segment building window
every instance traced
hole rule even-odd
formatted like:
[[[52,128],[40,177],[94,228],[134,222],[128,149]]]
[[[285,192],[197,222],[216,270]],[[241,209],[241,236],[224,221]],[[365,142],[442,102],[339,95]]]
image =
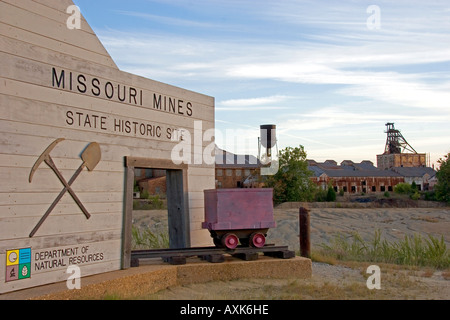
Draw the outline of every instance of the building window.
[[[250,174],[251,174],[249,169],[246,169],[244,172],[244,173],[246,177],[250,176]]]
[[[232,170],[231,169],[227,169],[226,171],[226,175],[230,177],[232,176]]]
[[[242,175],[242,170],[240,169],[236,169],[235,172],[235,176],[237,177],[241,177]]]
[[[343,191],[346,192],[347,192],[347,186],[343,186]]]
[[[356,193],[356,186],[351,186],[351,191],[352,193]]]
[[[376,186],[372,186],[372,192],[376,192]]]
[[[384,184],[383,186],[380,186],[380,191],[382,192],[386,191],[385,188]]]
[[[392,186],[388,186],[388,191],[392,192],[393,190]]]
[[[217,176],[222,176],[223,174],[223,170],[221,169],[217,169],[216,172]]]

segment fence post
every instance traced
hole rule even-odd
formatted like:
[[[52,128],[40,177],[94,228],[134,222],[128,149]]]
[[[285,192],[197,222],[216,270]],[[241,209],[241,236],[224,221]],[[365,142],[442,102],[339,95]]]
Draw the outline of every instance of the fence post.
[[[300,255],[303,257],[310,258],[311,256],[310,245],[310,219],[309,210],[303,207],[300,207],[299,212],[299,226],[300,232],[299,236],[300,246]]]

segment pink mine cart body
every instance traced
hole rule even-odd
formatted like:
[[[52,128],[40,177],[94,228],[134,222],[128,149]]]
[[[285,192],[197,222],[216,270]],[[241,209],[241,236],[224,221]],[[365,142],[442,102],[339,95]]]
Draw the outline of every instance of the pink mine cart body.
[[[276,226],[273,216],[273,190],[269,188],[252,188],[250,189],[216,189],[204,191],[205,216],[205,220],[202,224],[202,228],[209,230],[216,246],[224,246],[230,249],[234,249],[238,244],[239,240],[243,246],[263,247],[265,243],[265,239],[268,229]]]

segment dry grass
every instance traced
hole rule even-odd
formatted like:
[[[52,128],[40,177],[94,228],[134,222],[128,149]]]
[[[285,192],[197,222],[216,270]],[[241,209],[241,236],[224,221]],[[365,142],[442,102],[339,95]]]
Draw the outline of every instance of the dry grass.
[[[446,280],[450,280],[450,269],[446,270],[442,272],[442,277]]]
[[[412,220],[416,220],[428,222],[432,223],[436,223],[440,221],[441,220],[435,217],[421,216],[417,217],[411,217]]]
[[[428,238],[422,237],[419,233],[412,236],[406,236],[401,240],[394,242],[390,242],[382,238],[381,233],[378,229],[374,235],[372,240],[366,241],[357,233],[354,233],[350,236],[339,234],[332,239],[330,244],[323,243],[318,253],[320,256],[343,261],[347,260],[360,261],[367,261],[379,263],[384,262],[406,265],[430,267],[442,269],[450,267],[450,251],[448,250],[443,236],[439,238],[428,235]]]

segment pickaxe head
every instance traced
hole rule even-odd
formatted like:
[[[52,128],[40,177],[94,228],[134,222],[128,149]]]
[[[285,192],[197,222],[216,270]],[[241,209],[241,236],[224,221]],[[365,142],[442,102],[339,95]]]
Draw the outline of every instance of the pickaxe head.
[[[33,176],[36,170],[38,169],[42,162],[43,162],[49,159],[50,155],[50,153],[58,143],[66,139],[63,138],[60,138],[51,143],[41,155],[33,166],[30,172],[29,179],[30,184],[32,181]]]

